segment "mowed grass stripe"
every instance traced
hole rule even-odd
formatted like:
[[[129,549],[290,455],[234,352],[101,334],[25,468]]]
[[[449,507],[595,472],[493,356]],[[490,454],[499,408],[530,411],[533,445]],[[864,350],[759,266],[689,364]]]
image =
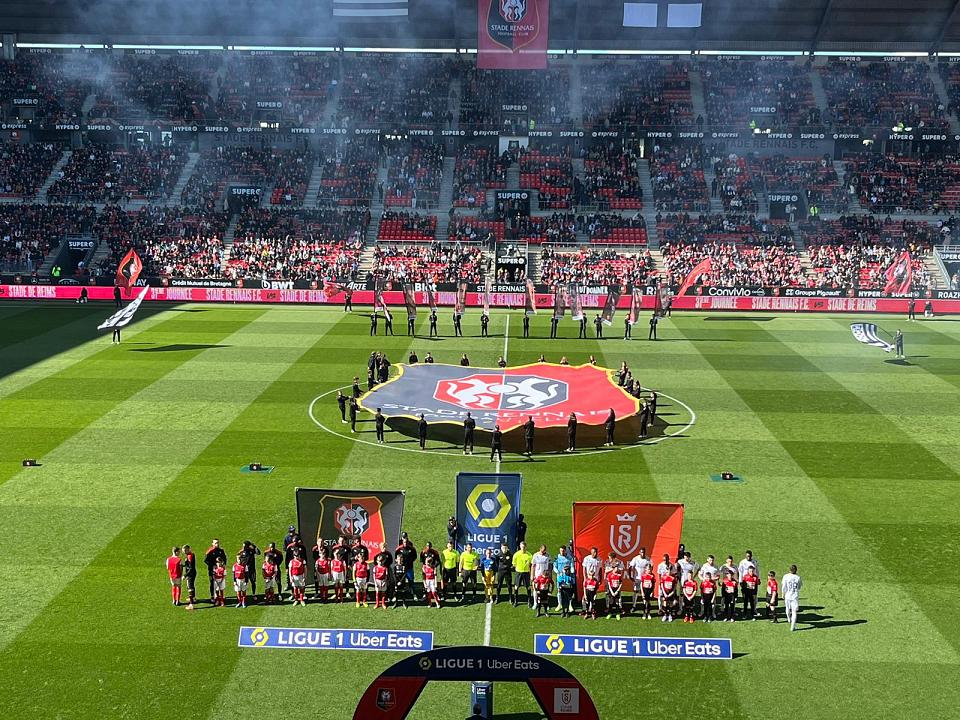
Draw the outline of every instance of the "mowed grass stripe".
[[[37,586],[39,596],[26,613],[21,610],[3,626],[0,642],[5,646],[41,611],[153,497],[209,443],[216,433],[236,415],[237,405],[210,403],[202,425],[187,432],[164,428],[164,417],[176,411],[173,407],[159,405],[154,414],[155,426],[148,431],[127,431],[122,427],[110,428],[111,417],[124,414],[123,403],[72,435],[70,439],[45,456],[45,466],[32,474],[26,471],[0,487],[0,511],[4,516],[4,526],[13,529],[0,540],[7,555],[15,557],[14,538],[31,537],[40,526],[50,538],[70,538],[77,527],[84,528],[83,541],[70,551],[68,564],[50,577],[50,567],[65,560],[62,550],[32,557],[29,567],[17,567],[7,579],[3,608],[13,608],[12,594],[15,576]],[[225,337],[218,332],[207,339],[227,342],[231,347],[205,351],[242,353],[245,345],[261,337],[258,327],[269,322],[263,309],[230,312],[237,331]],[[203,361],[195,357],[167,368],[167,372],[136,395],[148,396],[155,385],[189,391],[190,385],[177,385],[174,377],[189,378],[192,366]],[[131,463],[128,468],[116,467],[91,474],[91,462],[112,452]],[[233,391],[227,382],[222,388],[222,398],[231,399]],[[152,465],[136,463],[139,458],[154,460]],[[70,510],[72,498],[83,498]],[[143,360],[145,371],[155,362]],[[55,414],[56,400],[48,413]],[[117,360],[125,348],[117,348]]]
[[[91,344],[97,350],[72,361],[60,359],[42,363],[38,372],[26,371],[12,377],[13,384],[5,389],[13,391],[0,398],[0,426],[4,434],[4,453],[0,461],[0,485],[28,471],[31,478],[52,475],[60,470],[49,469],[22,471],[19,461],[26,457],[40,458],[44,462],[56,462],[57,455],[47,456],[105,414],[115,410],[118,404],[135,396],[203,351],[186,346],[182,352],[139,354],[135,350],[154,346],[170,334],[186,332],[196,321],[179,314],[141,326],[140,341],[126,341],[122,346],[106,345],[106,338]],[[81,461],[79,453],[94,451],[102,459],[109,459],[102,451],[112,445],[74,443],[65,447],[74,462]],[[264,311],[257,309],[238,312],[229,328],[235,330]],[[209,338],[218,342],[229,334],[225,326]],[[92,369],[105,366],[112,368],[93,377],[85,377]]]
[[[664,483],[678,486],[675,492],[691,498],[690,546],[695,551],[705,539],[707,552],[726,547],[738,558],[737,548],[731,542],[749,546],[756,552],[763,568],[783,571],[785,565],[796,560],[806,578],[805,605],[817,609],[807,612],[808,617],[841,624],[785,637],[782,632],[766,632],[752,623],[729,626],[729,633],[749,655],[728,667],[749,716],[760,716],[779,698],[766,678],[768,660],[783,655],[782,644],[788,642],[808,661],[854,659],[863,662],[918,663],[931,662],[956,664],[956,651],[926,616],[909,589],[896,583],[897,576],[887,571],[869,543],[794,455],[786,438],[780,438],[776,419],[762,407],[754,412],[767,429],[752,442],[731,441],[729,451],[717,459],[723,465],[696,468],[702,475],[664,477]],[[748,410],[756,397],[747,373],[730,370],[730,362],[713,362],[717,349],[704,343],[692,343],[710,366],[721,366],[715,381],[728,387],[731,412]],[[825,523],[831,532],[812,537],[775,522],[747,527],[748,537],[725,537],[724,527],[742,533],[743,514],[761,518],[784,518],[792,522]],[[884,586],[883,596],[860,592],[842,580],[848,567],[872,568],[877,583]],[[739,486],[709,486],[705,474],[727,468],[743,473],[749,483]],[[701,317],[674,318],[674,327],[687,337],[696,336]],[[737,422],[730,414],[707,412],[698,415],[699,430],[714,423]],[[784,372],[781,388],[805,384],[813,373],[808,367],[794,380]],[[892,688],[882,689],[891,708],[905,700]],[[756,444],[760,441],[771,450],[772,439],[780,450],[765,459]],[[838,677],[835,690],[823,690],[832,694],[843,692],[847,678]],[[749,356],[751,347],[742,336],[738,352]],[[765,348],[775,339],[759,327]],[[786,362],[801,362],[785,349]],[[888,612],[891,604],[901,610],[899,617]],[[683,467],[683,458],[678,456],[670,466]],[[729,513],[733,518],[730,523],[719,522]],[[665,454],[677,448],[663,444]],[[944,709],[958,698],[943,701]],[[903,644],[908,636],[914,642]],[[842,404],[856,402],[848,398]]]
[[[402,489],[406,491],[404,526],[420,550],[427,539],[441,543],[448,510],[453,505],[452,480],[457,470],[474,463],[465,458],[399,452],[333,437],[310,424],[316,440],[337,448],[342,461],[338,470],[299,484],[348,489]],[[300,712],[299,689],[305,676],[320,678],[352,678],[344,692],[333,692],[331,687],[324,687],[324,712],[333,717],[350,717],[363,690],[381,671],[404,655],[393,653],[377,653],[269,652],[244,650],[232,652],[235,662],[207,716],[214,718],[230,715],[237,695],[257,677],[275,677],[276,709],[282,716]],[[421,607],[385,612],[372,609],[355,609],[349,590],[346,604],[302,608],[253,606],[242,613],[243,624],[268,626],[345,627],[434,630],[437,645],[477,644],[483,639],[483,605],[437,611]],[[339,377],[327,369],[325,376],[336,385],[348,384],[352,375],[361,373],[371,348],[385,351],[393,363],[405,363],[410,349],[416,349],[421,358],[428,348],[439,362],[457,363],[460,352],[467,352],[474,365],[492,364],[496,357],[483,350],[496,340],[442,338],[433,341],[403,336],[373,338],[362,336],[329,338],[337,347],[339,357],[350,362]],[[421,699],[414,717],[435,717],[462,699],[464,689],[445,685]],[[316,408],[316,416],[331,427],[342,428],[335,402],[330,397]],[[292,518],[293,488],[275,497],[276,512]],[[358,425],[358,438],[370,441],[376,439],[373,425],[366,416]],[[287,399],[303,413],[315,393]],[[337,329],[356,331],[367,319],[355,317]],[[426,314],[419,315],[418,332],[427,332]],[[403,437],[388,431],[387,443],[403,441]],[[405,328],[405,317],[397,316],[394,323]],[[274,534],[286,525],[265,529]],[[247,412],[254,413],[258,409],[255,403]]]
[[[29,326],[22,322],[22,312],[4,321],[5,326],[17,330],[20,340],[0,348],[0,398],[9,396],[37,381],[60,371],[83,359],[102,352],[110,352],[114,349],[109,343],[109,336],[105,336],[95,328],[107,315],[106,308],[92,309],[90,315],[83,316],[87,309],[77,310],[82,319],[76,319],[72,314],[64,318],[62,313],[73,308],[46,308],[37,308],[52,324],[45,333],[23,340],[23,333],[29,332]],[[139,312],[134,323],[122,332],[126,344],[153,327],[172,318],[162,308],[147,306]]]
[[[252,392],[248,381],[234,385],[234,380],[250,379],[245,364],[224,362],[217,383],[224,402],[193,428],[199,445],[189,453],[164,446],[155,450],[171,462],[167,474],[139,497],[140,503],[122,509],[124,517],[116,532],[97,545],[88,565],[3,656],[3,665],[24,667],[35,660],[48,664],[48,676],[58,676],[80,714],[140,717],[169,717],[183,702],[168,692],[183,668],[183,662],[216,678],[215,665],[204,666],[203,659],[215,659],[201,645],[204,636],[197,628],[211,628],[200,617],[172,611],[166,604],[166,592],[159,592],[163,575],[160,563],[172,544],[193,535],[201,556],[212,528],[229,526],[246,538],[247,518],[237,517],[250,487],[237,487],[237,480],[248,480],[266,495],[270,490],[269,476],[243,476],[238,467],[251,458],[231,456],[215,472],[206,461],[192,467],[191,463],[210,451],[221,432],[230,426],[257,395],[267,391],[303,353],[321,343],[334,315],[274,309],[223,341],[232,346],[227,355],[241,355],[249,349],[270,346],[277,361],[258,376],[259,392]],[[41,651],[49,637],[60,637],[84,655],[84,671],[75,675],[66,660],[44,657]],[[25,708],[38,699],[31,694],[29,676],[10,690],[10,702]],[[131,586],[157,589],[147,600],[138,593],[130,593]],[[277,324],[290,329],[292,320],[301,332],[271,333]],[[81,624],[66,608],[84,606]],[[110,627],[111,644],[103,644],[102,627]],[[160,612],[169,617],[159,626],[155,619]],[[226,536],[227,547],[234,547],[235,539]],[[296,434],[291,432],[288,443],[296,443]],[[136,682],[136,698],[128,689]],[[199,586],[205,597],[205,576]],[[223,354],[223,347],[206,351]],[[46,706],[40,698],[40,715]]]

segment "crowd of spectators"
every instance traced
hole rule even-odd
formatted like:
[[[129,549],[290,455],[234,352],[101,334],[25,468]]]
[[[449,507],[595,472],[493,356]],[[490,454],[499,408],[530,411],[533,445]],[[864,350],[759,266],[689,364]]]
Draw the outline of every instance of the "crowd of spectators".
[[[57,249],[66,235],[79,235],[91,229],[97,211],[91,206],[37,205],[0,204],[0,270],[7,272],[32,272],[39,268],[51,251]]]
[[[510,162],[509,155],[498,156],[493,146],[462,145],[457,152],[453,182],[453,206],[472,208],[480,206],[483,202],[488,189],[502,189],[506,187],[506,171]]]
[[[582,285],[647,285],[657,274],[653,258],[648,250],[642,253],[632,254],[621,254],[611,249],[583,248],[576,252],[563,252],[545,246],[540,252],[540,281],[548,285],[562,284],[572,282]]]
[[[824,212],[845,212],[849,204],[849,194],[839,179],[830,156],[814,159],[787,158],[781,155],[765,157],[753,156],[748,159],[748,165],[753,176],[761,181],[767,193],[780,192],[805,193],[808,205],[816,205]]]
[[[483,281],[486,264],[482,248],[478,245],[469,245],[458,242],[445,244],[434,242],[429,245],[400,246],[394,245],[377,245],[374,251],[374,259],[373,274],[384,278],[389,281],[404,282],[452,282],[465,281],[478,284]]]
[[[808,66],[791,60],[767,61],[746,60],[730,57],[701,58],[698,64],[703,83],[707,119],[712,125],[743,126],[752,121],[761,127],[788,127],[820,125],[821,118],[812,89]]]
[[[846,173],[851,195],[859,199],[860,204],[875,213],[883,214],[912,212],[936,214],[955,211],[960,201],[960,165],[952,158],[921,159],[879,154],[871,154],[857,157],[846,161]]]
[[[359,258],[367,225],[370,220],[368,211],[335,209],[289,211],[276,209],[248,208],[238,218],[234,242],[227,262],[226,275],[230,278],[258,278],[262,280],[299,280],[355,279],[359,270]]]
[[[455,242],[475,243],[482,242],[492,247],[494,240],[498,242],[504,240],[506,233],[506,224],[504,220],[492,220],[454,214],[448,225],[448,240]]]
[[[538,190],[539,205],[541,209],[566,209],[570,207],[573,193],[573,170],[570,147],[557,144],[549,144],[536,148],[522,148],[519,155],[520,175],[520,188]]]
[[[94,270],[99,274],[111,274],[129,249],[135,249],[143,262],[145,276],[179,277],[200,279],[223,277],[223,237],[228,221],[227,213],[162,207],[148,205],[133,213],[115,205],[109,205],[100,212],[93,225],[93,236],[109,247],[109,253]]]
[[[400,55],[391,54],[383,56],[344,56],[341,61],[342,79],[337,117],[341,122],[349,124],[384,123],[418,125],[453,120],[450,111],[450,82],[460,61],[453,57],[440,57],[429,55]]]
[[[848,62],[841,60],[832,60],[819,68],[829,107],[827,120],[839,128],[858,129],[864,127],[890,128],[900,123],[919,130],[937,131],[949,129],[945,106],[939,100],[925,64],[920,62]]]
[[[165,199],[172,190],[186,161],[186,153],[173,148],[134,146],[126,150],[92,144],[73,151],[69,161],[58,173],[48,192],[49,199],[59,201],[116,202],[134,199]]]
[[[672,241],[661,245],[661,251],[665,266],[666,283],[673,286],[681,285],[693,268],[706,258],[712,258],[711,269],[701,277],[700,282],[704,286],[723,287],[795,287],[807,285],[807,277],[801,262],[800,254],[793,245],[772,243],[754,244],[715,241],[697,242]]]
[[[436,216],[398,211],[384,211],[379,224],[377,239],[381,241],[420,242],[432,243],[435,239],[437,220]]]
[[[0,195],[25,198],[29,198],[35,195],[46,180],[62,153],[62,148],[58,145],[50,142],[27,144],[13,143],[0,140]]]
[[[209,94],[210,82],[222,62],[221,56],[210,52],[196,55],[151,55],[125,54],[111,57],[102,78],[95,87],[96,101],[89,114],[91,118],[133,121],[165,120],[194,121],[210,116],[211,100]]]
[[[592,242],[600,242],[621,245],[645,245],[647,241],[646,221],[639,212],[633,215],[609,214],[597,213],[585,216],[577,216],[576,227],[578,232],[586,233]]]
[[[312,151],[258,149],[250,147],[228,147],[220,146],[213,150],[203,152],[181,195],[181,204],[221,209],[227,187],[232,184],[255,186],[265,190],[272,187],[271,205],[302,205],[316,157]]]
[[[723,205],[725,211],[740,213],[758,213],[759,206],[753,183],[753,178],[746,159],[733,153],[726,155],[712,158],[714,177],[711,183],[711,197],[719,197]]]
[[[387,182],[385,196],[381,198],[386,207],[437,208],[443,173],[443,144],[429,142],[411,141],[387,152]]]
[[[901,253],[901,249],[881,244],[820,244],[812,246],[809,250],[811,265],[811,285],[818,287],[843,288],[854,288],[868,290],[882,290],[887,282],[885,273]],[[918,257],[911,257],[912,273],[913,280],[911,290],[920,293],[930,288],[930,278],[922,259]]]
[[[643,205],[643,192],[638,175],[638,161],[631,151],[612,146],[600,146],[588,150],[584,161],[584,171],[585,177],[582,183],[575,183],[575,204],[579,206],[584,205],[595,205],[600,211],[617,210],[640,210]]]
[[[315,55],[299,55],[279,54],[254,56],[234,55],[227,57],[222,75],[217,78],[218,92],[216,104],[216,113],[219,119],[250,123],[261,119],[281,120],[301,125],[321,120],[325,111],[327,99],[337,74],[337,60],[329,54]]]
[[[706,212],[710,205],[703,169],[705,152],[701,144],[676,144],[667,147],[655,145],[650,160],[650,171],[656,209],[665,212]]]
[[[658,235],[661,243],[666,242],[677,244],[713,242],[744,244],[776,245],[793,246],[793,232],[788,224],[758,218],[751,214],[710,214],[694,216],[684,213],[663,215],[658,213],[656,217]]]
[[[693,124],[693,108],[689,76],[690,64],[680,61],[664,61],[658,58],[639,58],[628,63],[612,61],[586,65],[581,69],[582,85],[583,120],[586,125],[608,127],[618,125],[672,126]]]
[[[84,101],[93,89],[93,81],[103,60],[91,53],[34,53],[21,51],[14,60],[0,60],[0,106],[10,105],[15,117],[40,119],[49,122],[79,121]]]
[[[322,177],[318,194],[318,201],[320,205],[369,206],[374,187],[379,163],[379,148],[377,144],[359,140],[347,142],[342,148],[324,158],[321,167]]]
[[[570,86],[570,73],[567,67],[552,67],[546,70],[487,70],[466,66],[461,68],[461,84],[463,94],[460,107],[460,122],[494,128],[504,127],[512,135],[518,129],[511,121],[511,117],[526,117],[529,121],[529,128],[534,129],[543,126],[568,124],[571,120],[569,104]],[[518,108],[508,117],[504,117],[503,106]]]

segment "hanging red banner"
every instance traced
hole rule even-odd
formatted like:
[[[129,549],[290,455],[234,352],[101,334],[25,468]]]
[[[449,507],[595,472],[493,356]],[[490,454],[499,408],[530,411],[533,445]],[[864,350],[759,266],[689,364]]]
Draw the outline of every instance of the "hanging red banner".
[[[547,65],[547,52],[549,9],[549,0],[478,0],[478,67],[482,69],[545,69]]]

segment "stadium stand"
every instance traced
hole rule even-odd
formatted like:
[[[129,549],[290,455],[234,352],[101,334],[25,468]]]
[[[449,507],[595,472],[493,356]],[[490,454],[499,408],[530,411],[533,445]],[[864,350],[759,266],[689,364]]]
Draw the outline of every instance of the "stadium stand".
[[[20,53],[15,60],[0,60],[0,104],[12,107],[15,117],[43,120],[50,122],[63,122],[80,119],[84,100],[94,88],[93,79],[98,73],[103,61],[93,54],[33,53]]]
[[[649,252],[634,254],[621,254],[611,249],[583,248],[576,252],[564,252],[545,247],[540,252],[540,270],[541,282],[548,285],[571,282],[588,285],[623,285],[632,284],[645,285],[656,276],[653,258]]]
[[[522,113],[527,113],[532,127],[555,126],[570,122],[570,102],[569,98],[570,74],[566,67],[554,67],[544,71],[482,70],[471,66],[462,68],[461,81],[463,92],[460,109],[460,122],[484,127],[501,128],[511,134],[517,134],[521,128],[513,127],[508,118],[501,121],[501,110],[504,105],[520,108]]]
[[[374,251],[374,259],[373,274],[391,281],[433,282],[453,282],[464,280],[474,283],[482,282],[485,268],[482,249],[476,245],[466,245],[458,242],[454,244],[443,244],[435,242],[427,246],[377,246]]]
[[[576,205],[596,205],[600,211],[617,210],[640,210],[643,206],[643,192],[637,172],[637,159],[632,153],[614,147],[591,149],[584,159],[585,178],[582,185],[574,184],[578,188]]]
[[[60,201],[109,202],[137,199],[164,199],[169,195],[186,160],[186,153],[171,148],[134,146],[127,150],[92,144],[73,151],[69,161],[60,172],[48,192],[50,199]]]
[[[435,239],[437,220],[436,216],[405,212],[385,211],[379,223],[377,241],[415,243],[432,243]]]
[[[493,147],[466,145],[459,148],[456,157],[453,184],[453,206],[472,208],[482,206],[487,189],[502,189],[506,187],[506,170],[508,163],[504,157],[498,157]]]
[[[673,212],[706,212],[709,208],[709,198],[703,170],[704,154],[703,148],[700,144],[682,145],[665,146],[656,145],[650,160],[650,171],[654,194],[655,207],[658,211]]]
[[[861,205],[875,213],[885,214],[909,212],[936,214],[956,211],[960,198],[960,164],[953,158],[943,158],[924,161],[920,159],[889,155],[872,154],[862,156],[846,161],[847,176]]]
[[[13,197],[29,199],[35,195],[61,156],[62,150],[59,145],[52,143],[23,144],[0,141],[0,197]]]
[[[350,142],[334,154],[325,158],[321,168],[322,178],[318,194],[318,203],[322,205],[361,206],[369,205],[374,188],[379,160],[379,149],[376,144],[363,141]]]
[[[759,127],[791,127],[820,125],[822,120],[813,95],[808,66],[785,60],[760,62],[729,57],[699,59],[698,65],[703,82],[707,119],[711,124],[742,127],[753,120]]]
[[[91,228],[96,215],[95,207],[87,206],[39,205],[1,204],[0,209],[0,269],[6,272],[32,272],[38,269],[47,255],[59,246],[65,235],[84,233]]]
[[[318,121],[323,117],[329,93],[337,72],[335,59],[328,55],[304,56],[275,55],[263,56],[228,56],[221,78],[217,78],[218,90],[216,113],[219,119],[240,121],[246,123],[268,118],[289,121],[301,125]]]
[[[655,58],[643,58],[631,63],[608,61],[581,69],[584,121],[587,126],[608,127],[619,125],[666,126],[693,125],[694,117],[689,75],[690,64],[678,61],[665,62]]]
[[[548,144],[541,147],[529,149],[520,152],[520,187],[524,189],[537,190],[539,195],[539,204],[542,209],[568,209],[571,204],[573,189],[573,172],[570,147],[556,144]]]
[[[426,124],[453,119],[448,113],[449,85],[455,71],[456,60],[446,57],[389,54],[382,56],[347,56],[341,61],[343,78],[337,119],[347,123],[393,123]]]
[[[384,203],[388,207],[436,208],[439,201],[439,192],[442,179],[443,153],[443,146],[437,143],[412,141],[399,148],[388,149],[387,160],[387,180]]]

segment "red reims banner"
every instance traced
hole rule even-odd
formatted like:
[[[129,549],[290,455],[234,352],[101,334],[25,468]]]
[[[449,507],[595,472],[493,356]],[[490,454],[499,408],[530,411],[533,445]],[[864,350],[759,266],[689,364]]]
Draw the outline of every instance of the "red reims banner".
[[[579,561],[588,556],[592,547],[598,547],[600,558],[605,561],[611,552],[627,565],[643,546],[655,567],[661,560],[663,554],[668,554],[672,560],[676,557],[681,537],[684,509],[683,504],[671,503],[624,502],[575,502],[573,506],[573,537],[576,556]]]
[[[482,69],[545,69],[547,64],[549,0],[478,0],[478,67]]]

